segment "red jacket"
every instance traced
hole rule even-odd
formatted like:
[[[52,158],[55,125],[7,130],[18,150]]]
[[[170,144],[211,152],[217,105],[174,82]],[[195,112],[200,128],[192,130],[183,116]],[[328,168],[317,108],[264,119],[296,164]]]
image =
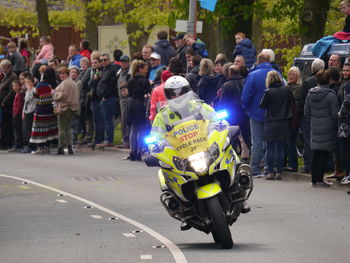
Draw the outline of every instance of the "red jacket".
[[[18,93],[16,93],[13,105],[13,115],[14,117],[22,114],[24,103],[24,93],[22,92]]]
[[[151,120],[153,121],[157,113],[157,104],[160,103],[164,103],[166,102],[166,98],[164,92],[164,82],[161,83],[161,84],[153,89],[151,96],[151,100],[150,113],[149,120]]]

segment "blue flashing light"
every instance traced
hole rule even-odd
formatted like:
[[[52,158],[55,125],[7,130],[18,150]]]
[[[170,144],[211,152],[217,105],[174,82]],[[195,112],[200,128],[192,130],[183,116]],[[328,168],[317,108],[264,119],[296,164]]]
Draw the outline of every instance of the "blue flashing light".
[[[217,112],[216,111],[216,116],[218,120],[223,120],[227,118],[228,116],[228,112],[226,110],[222,110]]]
[[[158,141],[156,136],[154,135],[150,135],[144,138],[145,142],[147,145],[156,143]]]

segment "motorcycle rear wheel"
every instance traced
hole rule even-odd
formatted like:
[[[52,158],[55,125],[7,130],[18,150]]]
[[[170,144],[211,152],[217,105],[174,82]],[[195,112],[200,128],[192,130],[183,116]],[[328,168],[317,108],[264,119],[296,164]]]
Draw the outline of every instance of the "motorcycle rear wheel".
[[[208,213],[212,220],[213,230],[212,228],[212,233],[215,243],[219,243],[224,249],[229,249],[233,247],[233,243],[230,230],[228,225],[220,203],[217,197],[215,196],[205,200],[208,211]]]

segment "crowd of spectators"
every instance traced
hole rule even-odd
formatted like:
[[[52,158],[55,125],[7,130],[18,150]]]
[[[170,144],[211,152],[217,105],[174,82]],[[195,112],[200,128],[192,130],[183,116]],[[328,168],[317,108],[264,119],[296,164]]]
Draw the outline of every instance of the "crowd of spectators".
[[[32,60],[24,39],[19,46],[14,42],[8,43],[6,58],[1,61],[0,104],[0,118],[1,128],[0,149],[10,151],[37,154],[49,153],[52,146],[57,144],[57,155],[64,155],[66,146],[68,154],[74,154],[74,145],[78,144],[90,146],[114,147],[114,135],[116,120],[121,123],[122,141],[118,148],[130,149],[130,154],[123,159],[134,161],[141,160],[144,150],[143,139],[161,106],[165,103],[164,84],[169,77],[176,75],[183,76],[189,81],[191,88],[203,101],[217,109],[226,109],[229,113],[228,123],[240,126],[239,148],[243,161],[250,162],[254,177],[264,177],[268,180],[281,180],[283,171],[311,173],[313,187],[327,187],[331,185],[324,177],[324,172],[335,172],[330,176],[346,184],[350,183],[350,64],[346,63],[342,67],[339,55],[332,55],[326,63],[318,58],[314,60],[311,68],[312,74],[302,82],[299,67],[291,67],[284,79],[279,66],[275,61],[274,51],[266,48],[257,54],[251,40],[240,32],[235,35],[236,44],[232,59],[218,53],[214,60],[210,59],[204,43],[190,34],[179,33],[173,38],[175,48],[169,43],[167,31],[159,31],[157,43],[145,47],[130,57],[115,49],[112,60],[109,54],[90,50],[88,41],[84,40],[79,45],[70,44],[67,59],[55,57],[54,46],[49,37],[41,37],[38,53]],[[297,146],[301,130],[304,149],[302,158],[304,166],[299,168]]]

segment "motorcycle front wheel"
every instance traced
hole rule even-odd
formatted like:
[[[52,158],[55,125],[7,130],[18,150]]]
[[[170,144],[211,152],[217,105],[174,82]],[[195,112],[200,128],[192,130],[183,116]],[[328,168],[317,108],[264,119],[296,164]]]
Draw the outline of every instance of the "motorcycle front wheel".
[[[220,203],[217,197],[217,196],[216,196],[206,199],[205,199],[207,210],[208,208],[208,213],[211,218],[212,222],[212,233],[215,243],[219,243],[224,249],[228,249],[232,248],[233,244],[233,243],[230,230]]]

